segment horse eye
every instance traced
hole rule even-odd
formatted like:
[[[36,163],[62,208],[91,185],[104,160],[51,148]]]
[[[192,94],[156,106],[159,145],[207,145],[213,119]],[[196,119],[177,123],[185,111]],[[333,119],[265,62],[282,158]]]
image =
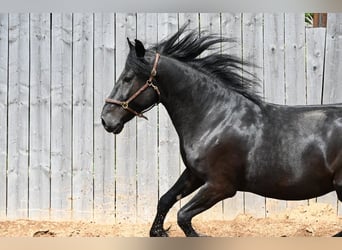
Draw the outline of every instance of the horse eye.
[[[129,83],[132,81],[133,77],[127,76],[125,77],[124,77],[123,81]]]

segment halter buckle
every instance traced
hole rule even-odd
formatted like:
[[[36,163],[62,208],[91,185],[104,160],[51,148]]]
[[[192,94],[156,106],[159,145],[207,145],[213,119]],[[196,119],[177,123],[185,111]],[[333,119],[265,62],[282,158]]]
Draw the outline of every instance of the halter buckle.
[[[154,85],[152,81],[148,81],[148,86],[153,88],[160,98],[160,93],[159,88],[155,85]]]

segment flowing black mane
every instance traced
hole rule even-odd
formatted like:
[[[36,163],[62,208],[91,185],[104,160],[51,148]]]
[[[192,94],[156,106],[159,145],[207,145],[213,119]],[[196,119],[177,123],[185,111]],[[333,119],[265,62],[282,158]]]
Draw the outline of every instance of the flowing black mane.
[[[233,39],[225,38],[215,35],[206,35],[205,32],[189,31],[186,30],[187,25],[184,25],[172,36],[158,44],[152,46],[151,50],[159,52],[161,54],[178,60],[184,62],[200,71],[211,75],[222,82],[225,87],[237,92],[256,103],[260,104],[261,100],[260,96],[257,94],[254,88],[258,83],[255,76],[246,70],[244,66],[249,66],[252,64],[244,62],[239,58],[223,53],[212,53],[209,55],[203,57],[199,57],[202,52],[214,49],[215,47],[220,46],[224,43],[233,41]],[[146,61],[133,55],[130,53],[127,61],[136,73],[148,76],[150,69]]]

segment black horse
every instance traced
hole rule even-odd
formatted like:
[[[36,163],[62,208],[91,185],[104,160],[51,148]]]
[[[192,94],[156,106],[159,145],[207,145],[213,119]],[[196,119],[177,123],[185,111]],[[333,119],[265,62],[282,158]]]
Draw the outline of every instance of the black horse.
[[[277,105],[264,102],[252,89],[256,83],[255,78],[246,72],[240,59],[226,54],[213,53],[207,56],[197,57],[204,51],[229,40],[217,36],[200,34],[186,31],[186,27],[182,27],[178,32],[168,39],[146,51],[141,41],[136,40],[134,45],[128,40],[130,50],[125,67],[104,106],[101,117],[104,128],[109,132],[120,133],[124,125],[136,115],[142,117],[144,112],[160,102],[165,106],[180,139],[180,152],[186,168],[172,188],[160,198],[155,219],[150,231],[150,236],[167,236],[167,231],[163,227],[165,216],[176,201],[199,189],[196,195],[178,211],[178,224],[187,236],[198,236],[191,223],[192,218],[222,200],[234,196],[237,191],[250,192],[267,197],[288,200],[302,200],[320,196],[335,190],[340,201],[342,201],[342,105],[293,106]],[[342,236],[341,232],[335,236]]]

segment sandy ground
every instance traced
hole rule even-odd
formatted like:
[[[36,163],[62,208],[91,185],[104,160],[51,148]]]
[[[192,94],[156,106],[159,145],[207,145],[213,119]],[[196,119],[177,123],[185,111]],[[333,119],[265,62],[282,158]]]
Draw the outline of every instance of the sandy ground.
[[[335,215],[331,206],[324,204],[314,204],[309,206],[300,206],[294,209],[266,218],[254,218],[253,216],[244,214],[238,215],[234,220],[228,221],[202,221],[194,219],[194,228],[202,234],[218,237],[231,236],[229,237],[258,236],[263,237],[267,236],[272,237],[315,236],[331,236],[342,230],[342,218],[339,218]],[[44,221],[19,220],[13,221],[0,221],[0,237],[10,237],[14,236],[29,237],[133,237],[144,237],[148,236],[150,224],[124,224],[120,223],[113,225],[105,225],[92,222],[66,222]],[[165,227],[171,226],[169,233],[171,237],[184,236],[182,232],[178,227],[176,222],[167,222]]]

